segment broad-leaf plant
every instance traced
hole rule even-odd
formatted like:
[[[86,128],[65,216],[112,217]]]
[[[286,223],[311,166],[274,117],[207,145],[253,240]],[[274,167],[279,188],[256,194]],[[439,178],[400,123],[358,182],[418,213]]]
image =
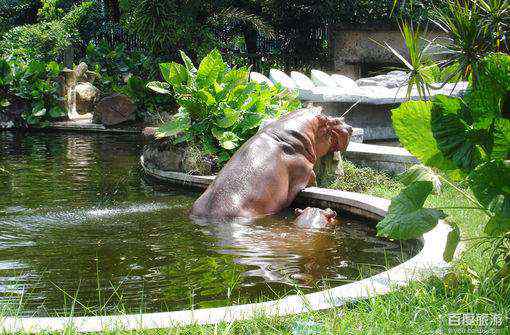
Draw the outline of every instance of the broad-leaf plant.
[[[196,143],[201,145],[205,153],[215,155],[222,161],[226,161],[240,145],[254,134],[261,123],[265,119],[278,118],[282,115],[301,106],[294,94],[277,85],[271,87],[265,84],[260,84],[249,80],[249,68],[244,67],[236,68],[230,68],[223,60],[219,50],[213,50],[201,62],[197,68],[186,54],[181,50],[182,64],[174,62],[160,64],[161,72],[165,82],[150,82],[147,86],[154,91],[164,94],[173,94],[179,107],[178,111],[170,120],[159,127],[156,132],[156,138],[170,138],[174,144],[185,143]]]

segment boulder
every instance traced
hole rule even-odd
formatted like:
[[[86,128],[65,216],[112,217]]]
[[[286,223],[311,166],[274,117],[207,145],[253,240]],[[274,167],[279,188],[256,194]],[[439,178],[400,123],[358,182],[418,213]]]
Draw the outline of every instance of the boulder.
[[[402,86],[406,84],[408,79],[408,75],[405,71],[396,70],[395,71],[391,71],[386,74],[365,78],[362,78],[357,81],[356,82],[358,86],[382,86],[388,88],[397,88]]]
[[[293,79],[283,72],[279,70],[275,69],[271,69],[270,72],[269,79],[275,83],[279,83],[280,84],[285,88],[289,89],[290,90],[294,90],[297,88],[296,84]]]
[[[110,126],[117,125],[124,122],[134,120],[135,118],[135,106],[131,99],[127,96],[122,94],[115,94],[102,98],[96,106],[94,119],[99,120],[102,124],[106,126]]]
[[[311,70],[311,77],[312,81],[317,85],[315,86],[324,87],[337,87],[337,85],[335,81],[327,74],[321,71],[317,70]]]
[[[274,86],[273,82],[268,78],[262,74],[257,72],[251,72],[250,75],[250,80],[257,83],[262,84],[264,83],[271,87]]]
[[[338,74],[334,74],[330,76],[339,88],[340,87],[346,89],[350,89],[357,88],[358,86],[354,80],[346,76]]]
[[[309,90],[314,89],[315,85],[310,78],[309,78],[305,75],[301,73],[296,71],[292,71],[291,73],[291,77],[294,81],[295,82],[298,89],[305,90]]]
[[[154,135],[157,128],[147,127],[142,132],[144,140],[143,157],[144,163],[152,167],[165,171],[182,172],[191,174],[206,175],[210,175],[219,172],[219,163],[215,157],[205,154],[196,146],[187,143],[173,144],[171,140],[167,138],[157,139]]]
[[[92,108],[98,94],[98,89],[89,82],[80,82],[75,86],[76,98],[76,113],[82,115],[87,114],[92,112]]]

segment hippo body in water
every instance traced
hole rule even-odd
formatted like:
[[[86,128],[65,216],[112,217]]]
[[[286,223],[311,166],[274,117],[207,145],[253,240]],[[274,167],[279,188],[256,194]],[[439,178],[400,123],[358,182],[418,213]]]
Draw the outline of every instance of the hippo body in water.
[[[295,225],[301,228],[309,228],[318,229],[325,228],[336,225],[338,222],[336,218],[337,214],[336,212],[329,208],[324,210],[317,208],[312,207],[308,207],[305,209],[296,209],[295,212],[297,216],[295,221]]]
[[[190,213],[192,217],[225,220],[239,218],[251,219],[277,213],[290,205],[300,191],[309,186],[315,185],[314,165],[319,158],[331,152],[346,150],[353,129],[338,118],[329,117],[321,114],[320,109],[299,109],[267,125],[241,146],[223,168],[213,182],[194,204]]]

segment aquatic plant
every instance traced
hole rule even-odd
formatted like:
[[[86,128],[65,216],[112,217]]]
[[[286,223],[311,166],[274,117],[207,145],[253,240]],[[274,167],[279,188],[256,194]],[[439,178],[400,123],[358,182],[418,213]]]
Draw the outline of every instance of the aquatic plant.
[[[237,68],[229,68],[218,50],[213,50],[202,61],[197,69],[185,53],[181,52],[183,64],[173,62],[159,64],[165,82],[152,82],[147,85],[150,89],[160,93],[173,95],[180,107],[178,111],[171,120],[159,127],[156,132],[156,137],[161,138],[167,137],[172,139],[174,144],[186,142],[191,143],[200,143],[204,151],[208,154],[216,154],[221,161],[226,161],[242,143],[256,133],[257,129],[263,120],[278,117],[301,106],[294,94],[278,86],[270,87],[265,84],[260,84],[249,80],[249,69],[245,67]]]

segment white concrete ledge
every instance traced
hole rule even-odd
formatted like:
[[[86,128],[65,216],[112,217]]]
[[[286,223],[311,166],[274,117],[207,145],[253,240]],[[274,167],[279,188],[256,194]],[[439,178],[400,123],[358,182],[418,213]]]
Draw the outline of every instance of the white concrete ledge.
[[[80,332],[95,332],[113,330],[161,329],[192,324],[210,324],[248,319],[258,315],[273,316],[282,316],[337,307],[349,302],[391,292],[410,282],[424,279],[434,275],[442,275],[449,265],[442,257],[447,245],[447,237],[452,228],[440,220],[436,228],[422,236],[423,248],[416,256],[401,264],[371,277],[355,282],[314,293],[303,295],[292,295],[282,299],[267,302],[205,309],[143,314],[88,317],[55,317],[29,318],[7,317],[0,321],[0,331],[11,333],[17,332],[34,333],[45,331],[61,332],[67,327]],[[362,194],[315,188],[306,188],[300,196],[323,201],[334,202],[356,208],[381,217],[385,214],[389,204],[388,200]],[[190,176],[185,174],[164,172],[145,166],[142,158],[142,166],[149,175],[162,180],[203,187],[212,181],[214,177],[208,176]]]
[[[418,159],[412,155],[405,149],[401,147],[386,146],[360,143],[350,142],[346,152],[344,153],[344,157],[348,160],[363,166],[367,166],[378,170],[387,172],[392,174],[404,172],[409,166],[419,163]]]

